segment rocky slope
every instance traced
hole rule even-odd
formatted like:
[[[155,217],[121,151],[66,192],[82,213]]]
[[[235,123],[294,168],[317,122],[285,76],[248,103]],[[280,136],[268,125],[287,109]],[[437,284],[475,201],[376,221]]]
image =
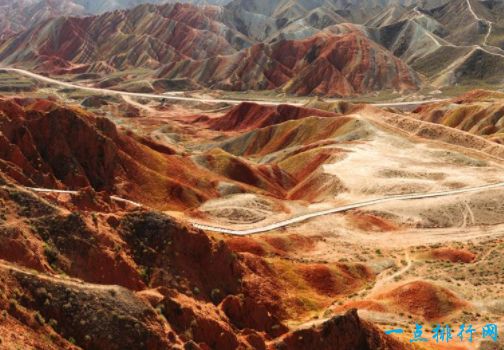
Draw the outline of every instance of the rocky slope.
[[[160,209],[176,209],[180,210],[197,207],[207,200],[221,196],[221,187],[230,186],[237,192],[265,194],[284,199],[288,191],[298,183],[276,166],[262,165],[240,159],[226,152],[210,151],[191,157],[182,150],[176,150],[157,142],[118,130],[108,119],[97,117],[76,107],[64,106],[55,101],[32,99],[0,99],[0,170],[24,186],[71,190],[91,188],[95,191],[118,195]],[[312,114],[307,109],[305,115]]]
[[[420,80],[416,73],[400,60],[358,32],[345,34],[322,33],[303,40],[282,41],[271,45],[259,44],[230,56],[220,56],[203,60],[185,60],[166,65],[159,70],[158,76],[169,79],[182,78],[191,79],[204,86],[228,90],[260,90],[279,89],[290,94],[303,95],[313,94],[335,96],[346,96],[387,89],[402,91],[417,89],[420,84]]]
[[[143,5],[130,10],[110,12],[99,16],[80,18],[59,18],[36,25],[3,44],[0,51],[0,60],[7,64],[18,63],[35,66],[44,71],[108,72],[138,67],[155,69],[161,65],[187,58],[202,59],[218,55],[231,54],[246,45],[248,39],[215,20],[218,12],[216,8],[203,8],[181,4],[170,4],[162,6]]]
[[[305,349],[327,348],[334,335],[341,344],[359,344],[368,350],[392,344],[398,349],[409,348],[390,339],[369,323],[361,321],[354,311],[323,326],[323,334],[333,334],[329,338],[320,336],[318,328],[298,331],[287,326],[289,319],[310,313],[315,304],[318,308],[329,305],[335,296],[348,295],[375,277],[364,265],[349,263],[325,263],[285,262],[279,257],[251,253],[229,245],[162,213],[140,209],[129,208],[110,200],[107,194],[88,189],[78,195],[36,194],[20,186],[2,170],[0,176],[0,278],[2,282],[0,297],[2,312],[0,323],[2,346],[47,349],[141,348],[146,349],[267,349],[290,344]],[[298,289],[301,282],[303,297],[314,302],[304,306],[299,304],[292,293]],[[301,332],[306,336],[302,344],[298,344]]]
[[[0,3],[0,38],[8,36],[28,29],[32,26],[39,24],[47,20],[63,16],[83,16],[130,8],[146,3],[162,4],[179,2],[182,3],[190,3],[198,5],[225,5],[228,0],[182,0],[178,1],[170,0],[152,0],[148,1],[140,0],[108,0],[100,1],[78,0],[64,0],[60,1],[44,0],[2,0]]]
[[[216,88],[227,90],[263,90],[280,89],[286,93],[299,95],[318,94],[346,96],[389,89],[400,91],[418,89],[421,80],[412,69],[357,30],[318,31],[332,24],[347,21],[336,13],[329,19],[315,8],[309,16],[310,30],[305,29],[304,23],[290,23],[284,28],[276,28],[276,19],[263,17],[256,23],[249,22],[231,5],[225,8],[167,4],[162,6],[142,5],[130,10],[110,12],[99,16],[80,18],[62,18],[46,21],[4,41],[0,46],[0,62],[19,65],[43,72],[55,74],[92,72],[105,74],[123,71],[125,76],[114,83],[101,80],[98,85],[126,89],[121,83],[134,79],[145,80],[152,76],[151,71],[164,81],[185,81],[187,86]],[[268,29],[269,35],[254,32],[255,27]]]

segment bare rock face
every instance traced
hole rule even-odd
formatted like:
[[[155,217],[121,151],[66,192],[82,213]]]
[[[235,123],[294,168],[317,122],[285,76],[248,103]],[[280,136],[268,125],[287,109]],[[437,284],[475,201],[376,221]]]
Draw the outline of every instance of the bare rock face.
[[[396,341],[392,338],[385,335],[374,326],[360,319],[356,310],[350,310],[347,314],[335,317],[323,323],[318,327],[295,331],[289,334],[281,341],[276,344],[276,349],[287,349],[291,350],[314,349],[322,350],[343,349],[373,350],[380,349],[400,350],[413,348]]]

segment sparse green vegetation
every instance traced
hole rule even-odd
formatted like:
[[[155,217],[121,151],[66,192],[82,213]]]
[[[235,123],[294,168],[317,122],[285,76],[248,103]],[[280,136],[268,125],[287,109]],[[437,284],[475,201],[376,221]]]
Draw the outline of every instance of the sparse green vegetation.
[[[35,319],[40,325],[44,325],[45,324],[45,320],[43,316],[38,312],[36,312],[34,316]]]
[[[44,246],[44,254],[48,262],[51,266],[55,265],[58,261],[59,252],[58,251],[51,243],[46,243]]]

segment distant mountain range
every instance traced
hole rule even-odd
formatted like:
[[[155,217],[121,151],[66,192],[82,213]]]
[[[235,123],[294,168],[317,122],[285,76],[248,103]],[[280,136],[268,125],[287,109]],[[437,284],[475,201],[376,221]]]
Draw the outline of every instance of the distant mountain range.
[[[98,14],[119,9],[128,9],[146,3],[159,4],[179,2],[184,3],[192,3],[198,5],[225,5],[229,0],[181,0],[177,1],[169,0],[0,0],[0,35],[6,35],[19,32],[28,28],[45,20],[62,16],[81,16]]]
[[[80,0],[55,2],[27,1],[10,8],[33,18],[36,24],[26,29],[10,24],[8,34],[0,44],[0,60],[5,64],[26,66],[41,72],[62,73],[107,73],[142,68],[148,69],[154,79],[185,81],[188,86],[238,90],[278,89],[293,94],[327,94],[344,96],[387,89],[402,90],[416,89],[426,84],[436,87],[470,83],[499,84],[504,78],[504,2],[495,0],[482,1],[476,0],[364,0],[360,1],[342,0],[234,0],[222,6],[195,6],[191,4],[140,5],[127,10],[109,12],[89,17],[62,17],[69,14],[99,13],[111,9],[135,6],[139,1],[111,1],[102,3]],[[227,1],[212,1],[219,4]],[[12,15],[8,19],[20,18]],[[193,1],[198,4],[208,2]]]

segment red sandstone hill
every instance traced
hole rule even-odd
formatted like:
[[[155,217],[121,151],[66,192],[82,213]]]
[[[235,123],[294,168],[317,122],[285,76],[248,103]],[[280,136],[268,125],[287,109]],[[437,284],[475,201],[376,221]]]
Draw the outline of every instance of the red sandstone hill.
[[[91,71],[108,71],[138,67],[155,69],[161,65],[184,59],[202,59],[224,54],[232,54],[245,45],[247,40],[244,36],[230,29],[215,19],[218,13],[217,9],[210,7],[204,8],[186,4],[169,4],[161,6],[142,5],[130,10],[109,12],[99,16],[81,18],[61,17],[46,21],[27,30],[5,42],[1,47],[0,59],[5,63],[20,63],[34,65],[42,71],[62,72],[67,69],[78,72]]]
[[[338,35],[329,33],[321,33],[303,40],[287,40],[272,44],[258,44],[233,55],[213,57],[201,60],[192,59],[172,62],[161,68],[157,76],[170,79],[181,78],[191,79],[204,86],[228,90],[267,90],[279,88],[288,93],[300,95],[319,94],[334,96],[347,96],[384,89],[409,90],[418,88],[420,81],[416,73],[403,62],[385,49],[372,41],[359,32]]]
[[[436,103],[428,104],[421,106],[415,110],[413,115],[422,120],[432,122],[465,131],[483,137],[500,144],[504,144],[504,94],[499,92],[480,90],[475,90],[456,98]]]
[[[261,128],[282,123],[286,121],[300,119],[312,116],[323,117],[337,117],[339,114],[311,108],[296,107],[291,105],[269,106],[260,105],[255,103],[242,103],[235,107],[221,117],[210,121],[210,126],[212,129],[225,131],[240,130],[248,130]]]
[[[288,335],[276,345],[276,349],[283,350],[293,350],[316,349],[321,350],[344,349],[352,349],[373,350],[378,349],[399,350],[412,349],[412,345],[407,345],[396,340],[393,337],[384,335],[374,326],[368,322],[360,320],[355,310],[351,310],[347,314],[333,318],[323,323],[318,327],[299,330]],[[353,336],[348,337],[349,333]]]
[[[257,193],[285,199],[290,189],[297,185],[297,181],[276,165],[259,165],[223,151],[213,150],[193,157],[177,153],[168,147],[158,144],[152,140],[138,137],[131,133],[124,133],[106,118],[97,117],[78,108],[66,106],[46,100],[28,99],[0,99],[0,170],[17,182],[25,186],[58,189],[80,189],[90,187],[95,190],[118,195],[160,209],[184,209],[197,207],[207,200],[221,195],[219,188],[222,183],[232,184],[239,192]]]
[[[432,283],[424,281],[413,281],[397,286],[392,289],[379,294],[374,298],[384,304],[389,308],[394,309],[399,309],[403,311],[429,321],[437,320],[447,316],[467,307],[468,303],[460,298],[451,291]]]
[[[128,71],[142,79],[150,75],[167,80],[185,81],[189,87],[207,87],[228,90],[266,90],[279,89],[287,93],[300,95],[319,94],[334,96],[348,96],[387,89],[400,91],[417,89],[420,84],[419,77],[409,66],[359,31],[346,33],[320,32],[313,36],[299,40],[282,40],[272,43],[260,43],[240,32],[227,22],[230,13],[216,7],[197,7],[187,4],[168,4],[160,6],[143,5],[127,10],[109,12],[102,15],[82,18],[62,17],[46,21],[0,43],[0,61],[5,64],[23,65],[42,72],[60,74],[67,73]],[[146,68],[140,75],[134,68]]]
[[[57,103],[44,100],[12,100],[0,100],[0,168],[19,183],[27,186],[66,189],[76,189],[91,187],[98,191],[118,194],[146,204],[157,206],[163,202],[174,208],[192,207],[217,194],[212,191],[211,176],[197,176],[203,172],[188,160],[175,154],[165,147],[165,153],[161,153],[118,131],[113,123],[104,118],[98,118],[77,108],[61,106]],[[208,189],[204,193],[201,188]]]

